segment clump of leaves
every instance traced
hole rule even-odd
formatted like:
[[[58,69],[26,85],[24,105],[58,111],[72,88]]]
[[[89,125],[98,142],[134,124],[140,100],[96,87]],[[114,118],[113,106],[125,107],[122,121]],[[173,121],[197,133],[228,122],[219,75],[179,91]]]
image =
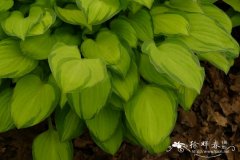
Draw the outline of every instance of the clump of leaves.
[[[213,4],[216,1],[196,0],[138,0],[33,0],[6,0],[0,2],[0,123],[0,132],[4,132],[14,128],[25,128],[38,124],[49,117],[49,129],[37,137],[33,144],[33,157],[37,160],[47,160],[72,159],[73,154],[71,140],[81,135],[86,128],[90,131],[91,136],[98,146],[110,154],[116,153],[123,139],[142,146],[152,153],[164,152],[170,143],[170,134],[176,122],[178,103],[186,110],[189,110],[195,99],[200,92],[205,77],[204,69],[200,64],[200,60],[207,61],[226,73],[233,64],[234,60],[239,55],[239,45],[231,35],[232,23],[227,14]],[[239,11],[237,0],[225,1]]]

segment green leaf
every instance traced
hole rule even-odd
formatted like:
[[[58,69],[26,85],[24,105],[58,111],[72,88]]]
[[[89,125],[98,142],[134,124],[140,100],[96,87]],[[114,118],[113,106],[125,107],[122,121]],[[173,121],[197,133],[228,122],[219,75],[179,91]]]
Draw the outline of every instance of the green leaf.
[[[165,13],[163,14],[152,14],[153,26],[154,30],[154,34],[160,34],[169,35],[176,34],[185,35],[189,35],[188,31],[189,29],[189,24],[187,20],[182,16],[178,14],[169,13]],[[179,27],[176,27],[177,26]]]
[[[114,134],[107,140],[103,142],[99,140],[93,136],[92,137],[95,143],[102,149],[106,152],[112,155],[113,155],[117,152],[120,147],[123,140],[123,133],[121,125],[119,125],[119,126],[116,130]]]
[[[156,146],[150,148],[148,147],[145,148],[148,149],[151,154],[158,153],[162,153],[166,151],[167,149],[171,144],[171,140],[169,136],[163,140],[163,142]]]
[[[239,12],[240,12],[240,7],[239,3],[240,5],[240,0],[223,0],[224,2],[228,4],[232,7],[233,7],[233,9]]]
[[[111,109],[109,105],[107,105],[96,115],[92,119],[86,120],[86,124],[91,133],[92,134],[100,141],[105,141],[112,137],[116,130],[119,125],[121,117],[121,112],[116,110]]]
[[[72,108],[73,108],[80,118],[85,119],[90,119],[94,117],[103,107],[105,105],[109,95],[111,88],[110,80],[109,79],[107,75],[104,80],[90,87],[85,88],[77,92],[69,94],[67,94],[68,100]],[[93,80],[97,78],[97,70],[96,72],[96,77],[93,76]]]
[[[15,127],[14,123],[11,116],[11,107],[10,109],[12,94],[13,93],[12,89],[8,88],[9,89],[6,89],[0,92],[0,103],[1,101],[0,106],[0,133],[3,132],[5,132]]]
[[[89,67],[84,62],[88,61],[86,60],[81,60],[80,54],[77,46],[71,46],[61,43],[57,43],[54,47],[48,59],[49,64],[54,77],[57,83],[64,93],[72,92],[73,91],[83,87],[88,81],[90,78],[91,73]]]
[[[14,4],[14,1],[12,0],[4,0],[0,1],[0,12],[4,12],[11,8]]]
[[[232,25],[234,27],[240,26],[240,13],[239,13],[237,14],[236,14],[231,17]]]
[[[57,130],[58,133],[61,141],[66,141],[70,140],[79,136],[83,133],[85,125],[84,124],[84,123],[75,112],[71,110],[69,104],[65,105],[63,109],[58,108],[56,111],[55,118],[55,122]]]
[[[165,4],[170,7],[176,9],[183,11],[190,12],[197,12],[202,13],[202,10],[199,4],[198,0],[185,0],[184,2],[181,0],[168,0],[170,1],[166,1]]]
[[[94,24],[92,25],[100,24],[110,19],[111,18],[120,11],[121,7],[119,0],[76,0],[76,2],[79,8],[82,9],[87,17],[88,24]]]
[[[138,86],[139,77],[138,72],[138,70],[136,65],[133,61],[131,64],[131,65],[130,69],[129,69],[127,74],[125,78],[122,78],[118,76],[115,74],[112,75],[112,82],[113,92],[120,97],[126,102],[130,99],[136,90]]]
[[[33,144],[32,149],[33,147],[32,155],[33,153],[33,159],[36,160],[61,160],[59,159],[68,160],[72,160],[73,158],[73,147],[70,141],[62,142],[59,139],[58,133],[54,130],[53,129],[49,129],[49,130],[42,133],[35,138]]]
[[[155,69],[155,67],[150,61],[150,60],[149,56],[145,54],[141,54],[140,60],[139,71],[142,77],[146,80],[151,83],[154,83],[160,86],[165,86],[171,88],[175,88],[175,86],[173,82],[171,82],[171,81],[167,74],[163,72],[159,72],[159,70],[157,70],[157,66]]]
[[[114,93],[112,93],[111,96],[108,101],[111,105],[112,108],[116,110],[123,110],[123,107],[125,103],[121,98]]]
[[[213,4],[209,5],[211,4],[207,5],[202,5],[201,7],[205,14],[210,17],[217,21],[218,25],[219,24],[230,34],[232,30],[232,25],[231,20],[225,12],[214,5]]]
[[[142,9],[136,13],[129,16],[129,21],[135,30],[137,34],[138,39],[142,40],[140,41],[145,41],[153,39],[153,32],[151,16],[150,15],[146,10]]]
[[[34,60],[30,59],[22,54],[21,49],[20,51],[19,41],[12,39],[8,38],[10,39],[5,39],[1,41],[0,42],[0,77],[3,78],[17,78],[22,76],[30,72],[37,66],[38,62]]]
[[[148,54],[152,63],[159,71],[164,73],[168,75],[171,79],[171,80],[179,83],[184,86],[192,89],[199,93],[201,88],[203,84],[204,76],[204,71],[202,67],[200,65],[196,56],[191,53],[187,48],[185,48],[183,44],[178,42],[179,41],[163,41],[165,42],[161,43],[157,48],[154,42],[146,42],[142,47],[143,52]]]
[[[42,34],[46,32],[54,23],[56,19],[56,17],[55,12],[51,9],[44,9],[42,12],[42,16],[41,18],[36,25],[35,25],[27,32],[27,36],[41,35]]]
[[[36,7],[31,7],[29,12],[29,16],[25,18],[23,14],[19,11],[13,11],[8,18],[1,22],[2,27],[6,34],[7,34],[10,36],[15,36],[23,40],[24,40],[30,30],[31,29],[41,20],[43,13],[43,11],[41,7],[40,7],[34,6]]]
[[[50,115],[55,108],[57,104],[58,100],[58,94],[55,89],[51,84],[42,82],[38,76],[34,75],[28,75],[18,80],[14,90],[11,106],[11,114],[15,124],[18,128],[24,128],[32,126],[42,121]]]
[[[190,48],[195,52],[197,53],[216,52],[222,52],[226,53],[226,57],[232,58],[236,58],[239,54],[239,46],[235,39],[223,29],[217,25],[217,23],[212,19],[202,14],[187,14],[185,15],[188,20],[191,27],[189,33],[190,31],[190,36],[186,36],[178,37],[178,39],[182,41]]]
[[[217,68],[225,72],[225,74],[227,74],[230,68],[234,63],[234,60],[232,59],[228,59],[223,53],[215,52],[210,52],[206,53],[198,54],[196,55],[200,58],[199,59],[208,61],[209,62]]]
[[[76,32],[73,27],[68,26],[65,26],[58,28],[55,30],[54,35],[53,35],[57,42],[61,42],[66,44],[69,45],[80,45],[81,41],[81,37],[79,32]]]
[[[55,38],[49,34],[51,33],[49,32],[44,33],[46,34],[36,36],[28,37],[23,41],[20,42],[20,47],[23,54],[24,55],[33,59],[40,60],[47,59],[52,49],[56,42]],[[40,49],[39,50],[39,46],[44,46]]]
[[[84,11],[79,10],[76,5],[73,4],[69,4],[67,5],[63,8],[56,6],[55,7],[55,11],[58,17],[63,21],[70,24],[75,25],[79,25],[87,27],[87,28],[91,29],[91,25],[90,25],[87,23],[87,19],[84,13],[82,12]]]
[[[125,108],[125,113],[127,121],[131,130],[137,138],[140,143],[144,146],[149,149],[154,148],[162,143],[170,134],[174,126],[176,119],[177,112],[176,110],[177,106],[174,94],[166,89],[164,90],[160,88],[153,86],[148,85],[140,89],[135,95],[127,104]]]
[[[132,0],[134,1],[144,6],[145,6],[150,9],[151,8],[154,1],[155,0]]]
[[[95,58],[99,58],[105,61],[107,65],[109,65],[111,69],[112,69],[121,75],[124,76],[126,75],[130,65],[130,58],[128,52],[122,44],[121,44],[116,35],[109,31],[101,31],[97,36],[96,41],[89,39],[85,40],[82,44],[81,49],[85,58],[91,58],[89,59]]]
[[[101,31],[97,36],[96,41],[95,41],[91,39],[87,39],[83,42],[81,47],[83,54],[84,57],[89,58],[100,58],[104,60],[108,64],[116,64],[120,61],[121,53],[120,47],[120,43],[116,35],[109,31]]]
[[[191,89],[187,88],[183,86],[179,86],[178,91],[178,100],[179,104],[185,109],[183,110],[189,111],[194,101],[198,95],[199,94],[195,91]]]
[[[137,43],[137,34],[136,32],[128,21],[122,18],[117,18],[119,19],[116,19],[112,21],[111,22],[111,31],[112,31],[120,38],[126,41],[131,47],[135,47],[136,49]]]

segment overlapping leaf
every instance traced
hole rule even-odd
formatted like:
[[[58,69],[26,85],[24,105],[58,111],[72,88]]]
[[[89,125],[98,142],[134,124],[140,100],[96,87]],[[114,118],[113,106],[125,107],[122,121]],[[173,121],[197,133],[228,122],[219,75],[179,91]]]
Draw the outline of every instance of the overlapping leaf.
[[[155,147],[159,145],[164,141],[166,137],[168,137],[172,130],[176,119],[176,103],[175,98],[173,93],[167,90],[164,90],[154,86],[145,86],[139,90],[137,94],[128,102],[125,108],[125,114],[131,130],[137,138],[142,145],[146,147],[150,150]]]
[[[55,14],[49,9],[44,9],[38,6],[34,6],[32,7],[31,7],[29,12],[29,16],[25,18],[23,14],[19,11],[15,11],[11,12],[10,16],[1,23],[2,26],[5,32],[6,33],[11,36],[15,36],[23,40],[24,40],[26,36],[38,35],[42,34],[48,30],[50,26],[54,23],[55,19]]]
[[[103,31],[99,33],[98,34],[96,40],[96,41],[89,39],[85,40],[82,44],[81,49],[85,58],[99,58],[105,61],[110,67],[111,68],[121,75],[124,76],[126,75],[130,65],[130,58],[128,52],[120,42],[117,37],[116,35],[109,31]]]
[[[62,159],[67,160],[72,160],[73,158],[73,149],[72,145],[70,141],[62,142],[60,140],[58,134],[55,130],[51,129],[49,129],[49,130],[42,133],[35,138],[32,146],[33,150],[32,152],[33,154],[33,159],[36,160],[58,160]]]
[[[155,0],[132,0],[140,4],[145,6],[150,9],[154,1]]]
[[[0,77],[3,78],[17,78],[22,76],[28,73],[34,69],[37,66],[38,62],[27,57],[23,55],[20,49],[19,42],[18,40],[12,39],[5,39],[1,41],[0,42]]]
[[[70,140],[79,136],[83,133],[84,129],[84,123],[75,112],[72,109],[71,110],[69,105],[65,105],[63,109],[58,108],[55,115],[55,121],[58,134],[61,141],[66,141]]]
[[[116,34],[122,39],[126,41],[131,47],[136,47],[137,45],[137,34],[135,30],[133,28],[129,22],[126,22],[128,21],[122,18],[118,18],[120,19],[116,19],[111,22],[111,31],[112,31]]]
[[[232,24],[230,19],[226,13],[214,5],[213,4],[211,5],[202,5],[201,7],[205,14],[210,17],[216,20],[230,35],[232,28]]]
[[[120,97],[125,101],[127,102],[129,100],[136,90],[138,86],[139,77],[137,67],[135,63],[133,61],[129,70],[125,78],[122,78],[114,74],[112,76],[112,82],[113,92]]]
[[[23,128],[32,126],[42,121],[50,115],[55,108],[57,104],[58,96],[58,94],[55,88],[50,83],[46,83],[41,81],[40,78],[35,75],[28,75],[18,80],[14,91],[11,106],[11,114],[15,124],[17,128]]]
[[[98,24],[102,23],[111,18],[120,11],[121,7],[119,0],[76,0],[78,7],[83,10],[86,16],[87,16],[87,20],[88,24]]]
[[[2,12],[6,11],[12,7],[14,3],[14,1],[12,0],[3,0],[1,1],[0,2],[0,12]]]
[[[87,27],[90,29],[91,29],[91,26],[88,24],[87,19],[85,15],[76,5],[70,4],[68,5],[67,5],[63,8],[56,6],[55,5],[55,10],[59,18],[65,22],[71,24],[75,25],[79,25]]]
[[[153,39],[153,32],[151,16],[150,15],[146,10],[142,9],[136,13],[129,16],[129,21],[137,33],[137,37],[142,41],[145,41]]]
[[[143,52],[148,54],[150,58],[150,60],[159,71],[164,73],[168,75],[172,80],[177,82],[186,87],[191,88],[197,92],[199,93],[203,83],[204,77],[204,72],[198,61],[196,56],[192,54],[189,50],[180,43],[176,41],[166,41],[162,43],[157,47],[156,46],[154,42],[148,42],[144,44],[142,48]],[[184,61],[186,63],[181,63]]]
[[[23,41],[20,42],[20,47],[23,54],[24,55],[33,59],[40,60],[47,59],[52,49],[56,42],[55,38],[51,35],[50,36],[50,32],[46,32],[45,34],[36,36],[28,37]],[[39,46],[44,46],[40,49],[39,50]]]
[[[13,93],[12,89],[6,89],[0,92],[0,103],[1,101],[0,106],[0,132],[5,132],[11,129],[15,126],[11,116],[11,107],[10,109],[12,94]]]
[[[86,124],[92,135],[98,139],[98,140],[103,142],[107,140],[113,136],[119,125],[121,117],[121,115],[120,111],[118,111],[111,109],[108,105],[102,109],[94,118],[87,120],[86,119]]]

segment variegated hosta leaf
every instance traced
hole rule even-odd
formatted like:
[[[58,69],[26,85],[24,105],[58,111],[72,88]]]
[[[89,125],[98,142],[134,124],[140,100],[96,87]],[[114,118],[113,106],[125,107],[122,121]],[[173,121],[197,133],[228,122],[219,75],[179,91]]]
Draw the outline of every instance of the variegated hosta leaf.
[[[188,21],[182,16],[180,14],[168,13],[160,13],[160,14],[155,12],[155,10],[159,7],[157,7],[151,11],[152,18],[153,22],[154,34],[162,34],[167,35],[176,34],[185,35],[189,35],[188,31],[190,26],[189,25]]]
[[[149,150],[148,151],[152,154],[157,153],[161,153],[166,151],[167,149],[171,144],[171,140],[169,136],[163,140],[163,142],[156,146],[150,148],[148,147],[145,148]]]
[[[31,7],[29,12],[29,16],[25,18],[23,14],[19,11],[15,11],[11,12],[10,16],[2,22],[1,23],[2,26],[5,32],[6,33],[11,36],[15,36],[23,40],[24,40],[26,36],[38,35],[42,34],[48,30],[50,26],[54,23],[55,19],[55,15],[54,14],[50,9],[44,9],[38,6],[34,6],[32,7]]]
[[[189,51],[183,44],[177,41],[169,41],[171,40],[161,43],[157,48],[154,42],[146,42],[142,47],[143,52],[148,54],[152,63],[157,69],[159,71],[164,73],[168,75],[173,82],[175,81],[176,82],[188,88],[190,88],[194,90],[199,93],[202,87],[205,74],[203,69],[200,65],[198,60],[196,56]]]
[[[66,26],[62,26],[64,27],[58,28],[56,29],[54,33],[54,35],[53,35],[57,42],[61,42],[66,44],[69,45],[80,45],[81,41],[81,38],[79,33],[75,31],[74,30],[72,27]]]
[[[168,0],[170,1],[166,1],[165,4],[170,7],[176,9],[183,11],[190,12],[197,12],[202,13],[202,10],[199,4],[198,0],[185,0],[184,2],[181,0]]]
[[[144,6],[145,6],[150,9],[151,8],[154,1],[155,0],[132,0],[134,1]]]
[[[141,4],[134,1],[130,0],[128,7],[129,10],[134,14],[138,12],[139,10],[143,8],[143,6]]]
[[[159,72],[155,67],[150,61],[150,60],[149,56],[145,54],[141,54],[139,67],[139,71],[142,77],[146,80],[151,83],[154,83],[160,86],[164,86],[172,88],[176,88],[175,87],[174,83],[170,80],[167,74],[163,72]]]
[[[63,109],[58,108],[56,111],[55,118],[55,122],[57,130],[58,133],[61,141],[66,141],[70,140],[79,136],[83,133],[84,129],[84,124],[83,120],[81,120],[77,114],[72,110],[68,104],[66,104]]]
[[[91,25],[90,25],[87,23],[87,19],[85,15],[76,5],[73,4],[69,4],[67,5],[63,8],[56,6],[55,5],[55,9],[56,13],[61,20],[67,23],[75,25],[79,25],[87,27],[87,28],[91,29]]]
[[[233,9],[239,12],[240,12],[240,0],[223,0],[224,2],[228,4],[232,7],[233,7]]]
[[[94,25],[103,23],[104,22],[111,18],[120,11],[121,7],[119,0],[76,0],[76,2],[79,8],[82,9],[87,17],[87,20],[88,24]]]
[[[71,141],[61,142],[58,135],[57,131],[53,130],[54,129],[49,129],[49,130],[42,133],[35,138],[33,144],[32,149],[33,147],[32,155],[33,153],[33,159],[36,160],[72,160],[73,158],[73,147],[71,143]]]
[[[101,31],[97,36],[96,41],[89,39],[85,40],[82,44],[81,49],[85,58],[99,58],[103,60],[115,71],[121,75],[124,76],[126,75],[130,65],[130,58],[128,52],[122,44],[121,44],[116,35],[109,31]]]
[[[104,80],[96,84],[92,86],[92,85],[89,86],[83,89],[79,90],[79,92],[76,92],[67,94],[68,100],[71,106],[80,117],[81,118],[87,120],[85,119],[90,119],[94,117],[102,108],[105,105],[109,95],[111,88],[111,84],[109,79],[107,75]],[[98,70],[95,70],[95,76],[92,76],[92,80],[91,81],[97,80],[98,78]],[[98,66],[93,63],[97,68]]]
[[[191,107],[194,101],[198,95],[198,93],[194,90],[187,88],[183,86],[179,86],[178,89],[178,101],[180,105],[185,109],[183,110],[190,110]]]
[[[1,41],[0,42],[0,77],[3,78],[17,78],[22,76],[30,72],[37,66],[38,62],[27,57],[23,55],[20,49],[19,42],[18,40],[12,39],[8,38],[10,39],[5,39]]]
[[[46,32],[46,33],[41,35],[28,37],[25,40],[20,42],[20,47],[23,54],[24,55],[33,59],[40,60],[47,59],[52,49],[56,42],[55,38],[54,37],[50,35],[50,32]],[[41,46],[42,46],[40,50],[39,47]]]
[[[234,59],[230,59],[226,57],[227,56],[222,53],[216,52],[207,52],[209,53],[205,53],[197,54],[200,60],[205,60],[209,62],[217,68],[223,71],[227,74],[230,68],[234,63]]]
[[[189,32],[191,36],[184,36],[177,38],[182,41],[190,48],[195,52],[197,53],[216,52],[222,52],[229,58],[236,58],[239,54],[239,46],[235,39],[223,29],[217,25],[217,23],[212,19],[202,14],[186,14],[185,16],[188,20],[191,27]]]
[[[0,106],[0,133],[3,132],[5,132],[13,128],[14,128],[14,123],[11,116],[11,109],[10,107],[12,95],[13,92],[12,89],[8,88],[10,89],[6,89],[0,92],[0,103],[1,101]]]
[[[125,107],[125,113],[127,121],[131,130],[141,144],[150,151],[157,146],[164,142],[164,140],[168,137],[172,130],[174,126],[176,119],[177,112],[176,110],[177,106],[176,99],[174,93],[166,89],[164,90],[155,86],[148,85],[140,89],[133,98],[129,101]]]
[[[13,0],[1,0],[0,3],[0,12],[4,12],[11,8],[13,6],[14,2]]]
[[[142,41],[145,41],[153,39],[153,32],[151,16],[146,10],[142,9],[137,12],[136,13],[129,16],[129,21],[137,33],[137,37]]]
[[[202,5],[201,7],[205,14],[210,17],[216,20],[219,25],[220,25],[230,34],[232,30],[232,25],[231,20],[225,12],[214,5],[212,4],[208,4],[210,5]]]
[[[139,77],[138,72],[138,70],[136,65],[133,61],[129,69],[127,74],[125,78],[120,77],[115,74],[112,75],[112,82],[113,92],[120,97],[126,102],[130,99],[136,90],[138,86]]]
[[[116,130],[119,125],[121,118],[121,112],[116,110],[114,110],[108,105],[107,105],[96,115],[92,119],[86,120],[86,124],[92,135],[98,139],[98,140],[103,142],[108,140],[111,136],[112,137]]]
[[[160,86],[164,86],[176,90],[176,91],[178,95],[178,100],[180,104],[184,109],[189,110],[191,107],[195,99],[198,94],[197,92],[193,90],[180,85],[172,80],[171,80],[167,74],[159,72],[155,66],[151,63],[148,55],[144,54],[141,55],[139,70],[142,77],[143,76],[144,79],[151,83],[154,83]]]
[[[109,139],[105,141],[101,141],[92,135],[92,137],[95,143],[103,150],[108,153],[113,155],[117,152],[120,147],[123,140],[123,133],[121,125],[119,125],[115,132]]]
[[[121,56],[120,43],[116,35],[112,33],[109,31],[103,31],[99,33],[98,33],[97,37],[95,41],[91,39],[87,39],[83,42],[81,47],[83,56],[87,58],[100,58],[104,60],[108,64],[117,64],[120,60]]]
[[[91,73],[89,67],[85,64],[83,60],[81,60],[80,54],[77,46],[71,46],[61,43],[57,43],[54,47],[48,59],[51,70],[56,81],[61,89],[62,89],[63,93],[71,92],[78,89],[83,87],[88,81],[90,79]]]
[[[125,103],[121,98],[114,93],[112,93],[110,99],[109,97],[108,103],[110,103],[112,108],[118,110],[123,110],[123,107]]]
[[[32,126],[42,121],[50,115],[55,108],[57,104],[58,100],[58,95],[57,91],[52,84],[43,82],[40,79],[40,78],[35,75],[28,75],[17,81],[16,87],[15,85],[11,106],[11,114],[15,124],[17,128],[23,128]]]
[[[116,19],[112,21],[111,22],[111,31],[112,31],[120,38],[124,40],[132,47],[136,47],[137,45],[137,34],[136,32],[128,21],[122,18],[117,18],[119,19]]]
[[[27,36],[31,36],[40,35],[46,32],[54,23],[56,19],[56,17],[55,12],[51,9],[49,9],[45,8],[45,10],[44,8],[42,12],[42,16],[41,18],[36,25],[33,26],[28,32]]]

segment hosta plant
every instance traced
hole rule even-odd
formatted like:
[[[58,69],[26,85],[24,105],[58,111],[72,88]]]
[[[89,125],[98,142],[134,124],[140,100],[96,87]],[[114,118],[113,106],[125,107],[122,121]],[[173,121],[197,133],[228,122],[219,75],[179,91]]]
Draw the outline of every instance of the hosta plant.
[[[177,118],[177,105],[189,110],[200,91],[205,77],[204,69],[199,61],[207,61],[224,72],[228,72],[239,52],[239,45],[231,35],[232,22],[226,13],[213,4],[216,1],[195,0],[57,0],[5,0],[0,2],[0,132],[5,132],[14,128],[20,129],[33,126],[48,119],[49,129],[37,136],[33,143],[33,159],[38,160],[73,160],[73,149],[71,141],[88,129],[93,141],[102,149],[108,153],[115,154],[124,140],[143,147],[151,153],[157,153],[164,152],[170,143],[170,135]],[[226,0],[234,9],[239,10],[239,0]]]

